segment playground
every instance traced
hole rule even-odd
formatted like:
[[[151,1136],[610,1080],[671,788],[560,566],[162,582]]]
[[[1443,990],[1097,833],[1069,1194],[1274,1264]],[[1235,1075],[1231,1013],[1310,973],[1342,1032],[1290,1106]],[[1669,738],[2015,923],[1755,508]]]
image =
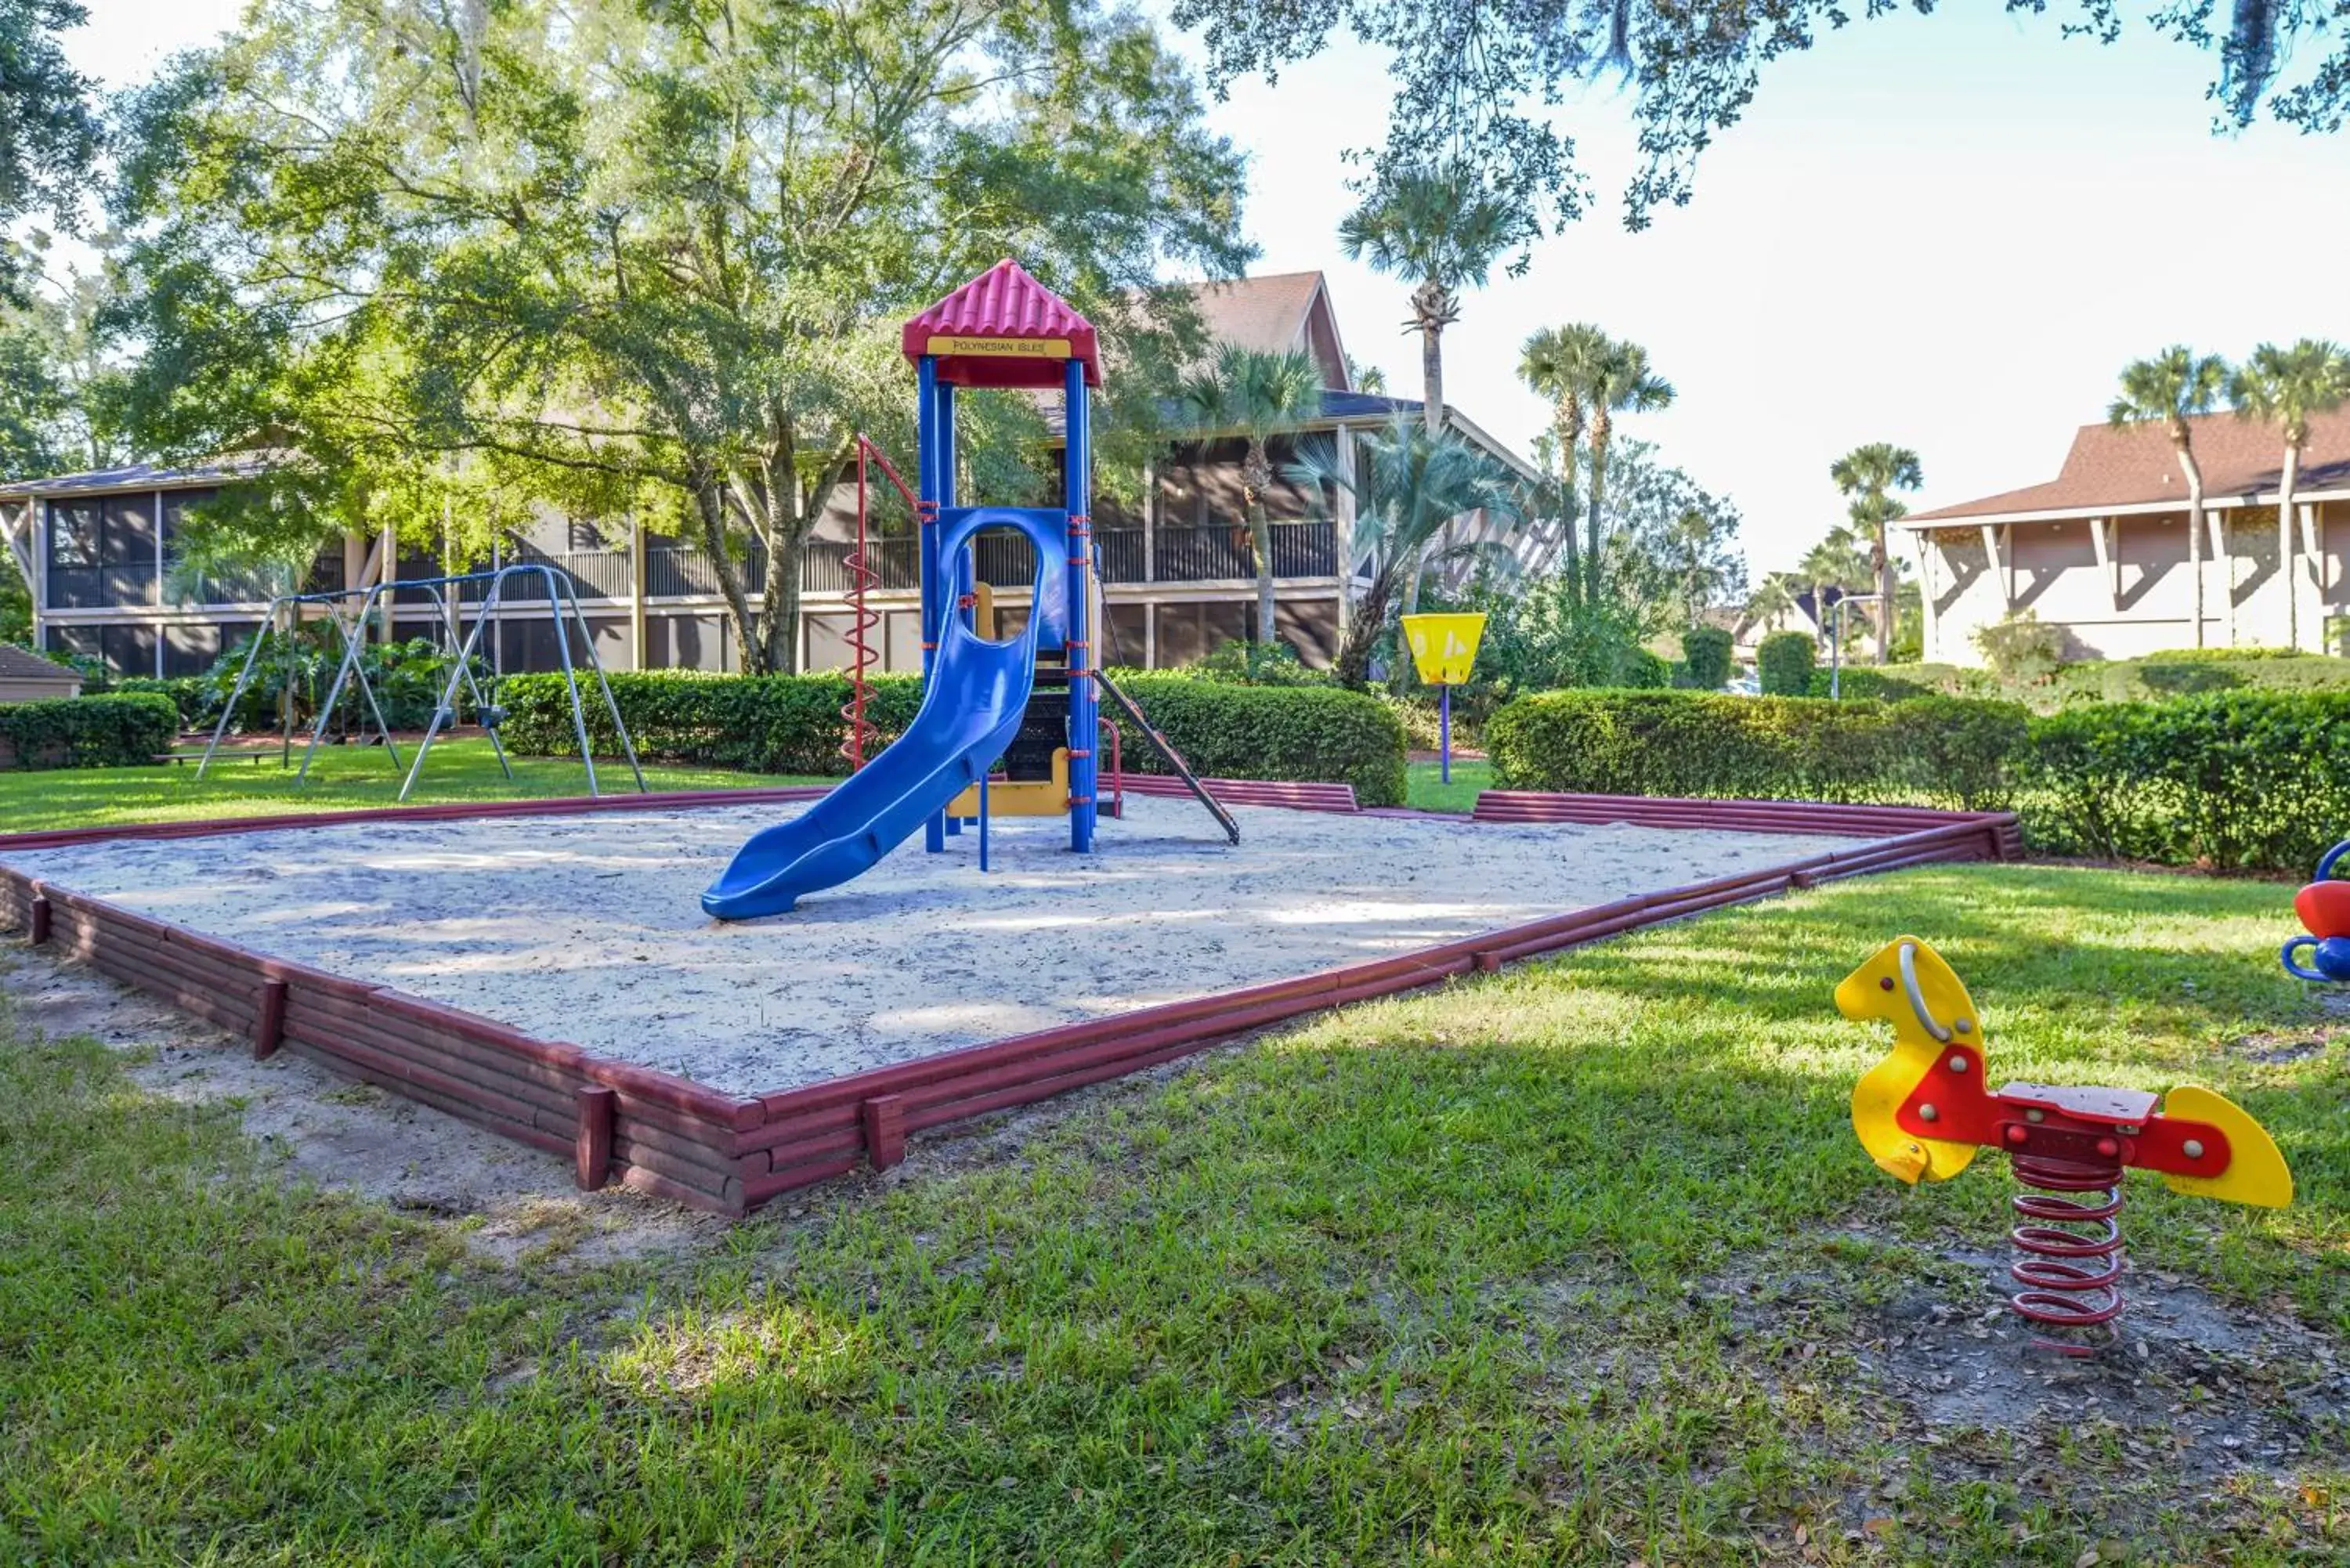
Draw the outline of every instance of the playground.
[[[1851,846],[1858,840],[1818,835],[1701,834],[1626,826],[1507,825],[1237,806],[1238,846],[1191,801],[1129,796],[1126,818],[1102,824],[1102,854],[1070,856],[1058,822],[1014,818],[997,828],[991,871],[978,872],[973,835],[940,857],[904,845],[856,881],[791,919],[729,925],[706,919],[694,900],[748,833],[805,807],[714,806],[550,818],[369,824],[172,842],[120,841],[7,856],[8,865],[50,884],[238,945],[472,1012],[533,1034],[736,1094],[760,1094],[1067,1023],[1399,955],[1591,906]]]
[[[1440,696],[1437,786],[1475,792],[1454,815],[1358,806],[1348,784],[1201,778],[1095,660],[1087,462],[1092,328],[1007,261],[906,325],[917,380],[923,695],[894,741],[868,744],[860,662],[839,782],[657,794],[599,670],[567,671],[567,728],[589,795],[533,799],[465,644],[411,754],[378,784],[406,800],[434,740],[494,797],[235,820],[74,826],[0,840],[0,916],[34,950],[1,956],[0,1136],[33,1176],[0,1203],[0,1235],[27,1237],[36,1285],[37,1367],[23,1395],[43,1542],[99,1542],[192,1471],[189,1542],[243,1533],[248,1492],[317,1552],[383,1530],[437,1556],[632,1560],[653,1540],[719,1557],[795,1558],[816,1529],[900,1559],[1367,1562],[1404,1542],[1465,1562],[1508,1534],[1525,1561],[1871,1561],[1896,1536],[1950,1563],[2126,1561],[2090,1524],[2186,1561],[2213,1543],[2341,1542],[2344,1373],[2336,1028],[2297,986],[2350,978],[2350,902],[2327,859],[2296,901],[2263,885],[2023,867],[2010,812],[1483,790],[1453,771],[1450,696],[1473,663],[1482,616],[1405,617],[1412,659]],[[1059,392],[1069,454],[1059,508],[957,504],[957,387]],[[973,565],[986,534],[1017,535],[1035,562],[1025,616],[1005,627]],[[165,1457],[112,1479],[76,1462],[90,1445]],[[598,790],[589,731],[601,711],[619,754]],[[1129,774],[1097,701],[1152,766]]]

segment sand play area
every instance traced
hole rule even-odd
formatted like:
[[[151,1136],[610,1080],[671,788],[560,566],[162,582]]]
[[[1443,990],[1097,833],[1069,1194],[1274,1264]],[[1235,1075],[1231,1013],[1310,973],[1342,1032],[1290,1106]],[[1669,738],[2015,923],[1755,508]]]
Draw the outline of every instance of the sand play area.
[[[268,953],[425,996],[551,1039],[740,1094],[769,1092],[1060,1023],[1397,954],[1627,896],[1803,858],[1854,839],[1561,825],[1531,826],[1237,807],[1243,842],[1232,847],[1193,802],[1128,797],[1127,820],[1103,819],[1097,855],[1072,857],[1063,819],[1001,819],[993,827],[990,872],[981,874],[972,833],[929,856],[916,837],[858,880],[805,899],[795,913],[729,926],[703,916],[698,896],[751,832],[803,808],[769,804],[540,818],[369,824],[178,841],[127,841],[11,855],[9,864],[47,881]]]

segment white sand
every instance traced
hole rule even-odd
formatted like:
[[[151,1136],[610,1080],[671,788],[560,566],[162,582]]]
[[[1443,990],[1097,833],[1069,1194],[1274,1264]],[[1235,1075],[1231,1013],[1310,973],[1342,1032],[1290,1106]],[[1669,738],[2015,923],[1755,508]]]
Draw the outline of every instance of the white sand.
[[[175,842],[132,841],[19,854],[10,863],[47,880],[266,952],[454,1004],[544,1037],[741,1093],[767,1092],[1067,1022],[1374,959],[1652,890],[1811,856],[1851,839],[1568,826],[1520,826],[1241,808],[1238,848],[1190,801],[1129,798],[1128,821],[1103,820],[1096,856],[1070,856],[1065,819],[1000,820],[983,877],[969,832],[932,857],[913,839],[860,879],[805,899],[795,913],[730,926],[703,916],[698,896],[750,832],[801,808],[764,805],[558,817],[354,826]]]

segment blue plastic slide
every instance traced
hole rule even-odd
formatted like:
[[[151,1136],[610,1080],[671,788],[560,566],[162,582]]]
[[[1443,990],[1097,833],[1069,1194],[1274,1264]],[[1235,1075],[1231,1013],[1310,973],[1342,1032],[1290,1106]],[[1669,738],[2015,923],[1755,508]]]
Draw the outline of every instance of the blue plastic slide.
[[[850,880],[868,870],[993,765],[1017,733],[1031,692],[1038,642],[1057,647],[1063,637],[1066,543],[1062,512],[988,507],[942,513],[939,560],[949,564],[981,528],[1011,526],[1029,535],[1037,561],[1033,611],[1020,635],[1001,642],[982,639],[951,602],[921,707],[903,735],[798,817],[761,830],[745,842],[723,874],[702,895],[705,912],[720,919],[751,919],[789,911],[801,896]]]

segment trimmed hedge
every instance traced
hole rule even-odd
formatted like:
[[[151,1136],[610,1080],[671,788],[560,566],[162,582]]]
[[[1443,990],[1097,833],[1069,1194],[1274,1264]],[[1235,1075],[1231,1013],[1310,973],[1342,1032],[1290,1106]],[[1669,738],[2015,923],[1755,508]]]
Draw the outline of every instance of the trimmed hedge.
[[[2085,704],[2033,721],[2029,763],[2032,807],[2025,823],[2035,844],[2053,852],[2229,868],[2306,871],[2350,826],[2350,692],[2227,691],[2158,701]]]
[[[1892,702],[1572,691],[1523,699],[1503,709],[1486,727],[1487,746],[1504,787],[1696,797],[1770,797],[2018,809],[2029,844],[2038,851],[2237,869],[2305,870],[2350,825],[2350,692],[2228,691],[2149,702],[2098,702],[2034,718],[2016,703],[1935,696]]]
[[[2021,686],[2004,685],[1988,670],[1936,663],[1845,667],[1840,680],[1843,696],[1899,701],[1928,694],[2017,698],[2042,711],[2084,702],[2147,701],[2220,691],[2303,691],[2350,690],[2350,659],[2262,649],[2210,649],[2167,651],[2132,659],[2081,661],[2063,666],[2043,681]],[[1829,673],[1819,669],[1811,675],[1809,695],[1828,696]]]
[[[143,766],[172,747],[180,731],[180,711],[169,697],[152,693],[92,696],[0,705],[0,769],[31,769]]]
[[[1168,672],[1112,671],[1112,677],[1202,774],[1259,779],[1348,783],[1363,805],[1400,805],[1404,799],[1406,751],[1403,726],[1377,698],[1332,687],[1249,686]],[[852,696],[848,679],[834,673],[751,678],[679,672],[619,672],[608,677],[640,758],[766,773],[834,776],[844,772],[845,708]],[[568,701],[560,675],[509,676],[502,687],[507,742],[521,752],[556,755],[574,747]],[[920,681],[910,675],[873,676],[868,711],[882,744],[901,733],[920,707]],[[592,682],[581,687],[592,742],[600,755],[618,753],[617,740]],[[1124,763],[1135,772],[1154,772],[1158,762],[1142,736],[1122,724]]]
[[[1335,687],[1236,686],[1180,673],[1112,670],[1112,680],[1138,704],[1197,773],[1206,776],[1348,784],[1364,806],[1401,805],[1406,798],[1406,735],[1398,715],[1376,697]],[[1124,765],[1134,772],[1158,772],[1161,766],[1145,738],[1119,719]]]
[[[1486,744],[1503,787],[1619,794],[1883,803],[1922,799],[1971,809],[2005,805],[2013,790],[2012,766],[2024,739],[2029,716],[2020,705],[1933,698],[1897,704],[1698,693],[1578,691],[1547,693],[1511,703],[1486,726]]]
[[[1816,659],[1816,646],[1807,634],[1791,630],[1768,634],[1757,647],[1757,674],[1762,693],[1773,696],[1802,696],[1808,692]]]
[[[1729,681],[1733,667],[1734,640],[1731,632],[1717,626],[1694,626],[1681,635],[1682,659],[1676,684],[1690,690],[1711,692],[1721,691]]]

